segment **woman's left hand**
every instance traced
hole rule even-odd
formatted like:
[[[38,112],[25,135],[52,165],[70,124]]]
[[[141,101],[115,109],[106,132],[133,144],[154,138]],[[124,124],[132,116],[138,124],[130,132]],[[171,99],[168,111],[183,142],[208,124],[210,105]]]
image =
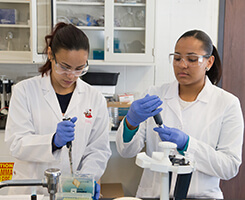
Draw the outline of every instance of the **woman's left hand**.
[[[167,141],[172,142],[176,144],[177,144],[177,149],[179,150],[183,150],[188,140],[189,136],[180,130],[175,128],[170,128],[164,125],[164,127],[157,127],[152,130],[154,130],[158,133],[162,141]]]

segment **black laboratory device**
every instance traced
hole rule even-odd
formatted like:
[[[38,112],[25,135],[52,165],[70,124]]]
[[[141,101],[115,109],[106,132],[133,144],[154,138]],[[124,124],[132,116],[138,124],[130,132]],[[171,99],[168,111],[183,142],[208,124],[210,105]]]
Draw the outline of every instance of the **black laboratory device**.
[[[162,127],[163,123],[160,113],[159,113],[154,116],[153,117],[156,124],[160,127]]]
[[[69,150],[69,148],[72,144],[71,140],[70,142],[68,142],[67,141],[66,146]],[[67,121],[70,120],[70,117],[65,117],[64,116],[63,121]]]

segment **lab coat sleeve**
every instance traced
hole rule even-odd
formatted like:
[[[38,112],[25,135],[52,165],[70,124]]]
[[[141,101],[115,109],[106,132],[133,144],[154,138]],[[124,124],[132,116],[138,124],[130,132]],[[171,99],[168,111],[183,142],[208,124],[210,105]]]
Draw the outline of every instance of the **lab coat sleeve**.
[[[117,150],[120,155],[125,158],[131,158],[136,156],[143,148],[145,144],[145,124],[146,122],[141,123],[139,129],[135,134],[130,142],[126,143],[123,140],[124,123],[125,117],[120,124],[120,125],[116,134],[116,142]]]
[[[192,137],[190,137],[189,146],[187,152],[194,160],[196,164],[196,170],[200,171],[208,175],[218,177],[222,179],[227,180],[233,178],[238,173],[239,169],[242,159],[242,150],[243,138],[244,126],[243,117],[239,101],[236,97],[227,108],[224,113],[223,121],[218,143],[215,149],[207,144],[203,142],[199,141]]]
[[[13,93],[11,99],[7,121],[5,135],[5,141],[10,149],[12,156],[18,159],[26,161],[37,162],[52,162],[57,160],[59,156],[57,152],[55,157],[52,153],[52,148],[51,144],[53,133],[46,134],[42,134],[36,133],[34,127],[32,118],[32,114],[30,111],[30,104],[32,103],[28,97],[32,94],[27,94],[25,83],[22,82],[14,86]]]
[[[82,164],[81,173],[86,174],[94,174],[95,176],[95,180],[98,181],[103,174],[106,168],[107,164],[108,161],[111,155],[111,152],[109,142],[109,116],[106,103],[104,97],[101,97],[101,102],[98,102],[98,114],[95,120],[95,124],[91,131],[90,137],[84,153],[82,159]]]

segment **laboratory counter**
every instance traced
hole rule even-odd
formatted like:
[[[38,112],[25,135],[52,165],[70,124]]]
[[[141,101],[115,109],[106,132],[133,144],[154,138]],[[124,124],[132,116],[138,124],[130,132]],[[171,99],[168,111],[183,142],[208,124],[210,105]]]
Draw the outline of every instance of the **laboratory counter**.
[[[31,200],[31,195],[0,195],[0,200]],[[50,200],[50,197],[48,196],[38,195],[36,200]],[[137,200],[137,198],[131,197],[133,198],[127,197],[121,197],[123,198],[118,198],[118,200]],[[161,200],[158,198],[142,198],[142,200]],[[112,200],[116,198],[114,198],[101,198],[98,200]],[[201,200],[215,200],[213,199],[198,199]],[[231,199],[225,199],[228,200],[233,200]],[[192,199],[187,199],[190,200]],[[238,200],[240,199],[235,199]],[[172,200],[171,198],[170,200]],[[192,200],[194,200],[193,198]],[[197,200],[196,198],[195,200]],[[219,200],[221,200],[220,198]]]

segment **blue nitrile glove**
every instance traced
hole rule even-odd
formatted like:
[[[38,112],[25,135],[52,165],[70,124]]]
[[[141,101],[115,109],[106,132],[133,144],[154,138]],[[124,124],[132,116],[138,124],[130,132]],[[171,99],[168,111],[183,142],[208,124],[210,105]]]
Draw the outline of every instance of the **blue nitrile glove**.
[[[100,196],[100,185],[95,182],[95,189],[94,193],[93,200],[98,200]]]
[[[162,108],[158,108],[162,103],[161,99],[157,96],[155,95],[151,95],[151,97],[148,93],[144,98],[134,101],[130,107],[127,113],[126,118],[130,125],[134,126],[138,126],[141,122],[145,121],[146,119],[155,115],[162,111]]]
[[[189,136],[180,130],[175,128],[170,128],[164,125],[164,127],[157,127],[153,129],[157,132],[158,132],[160,137],[162,141],[167,141],[172,142],[176,144],[177,144],[177,149],[179,150],[183,150],[188,140]]]
[[[78,117],[74,117],[70,120],[64,121],[58,123],[57,126],[56,132],[54,136],[54,143],[57,147],[61,147],[65,145],[66,145],[66,143],[71,141],[74,140],[74,134],[75,128],[74,130],[75,125],[74,123],[76,122],[77,118]]]

